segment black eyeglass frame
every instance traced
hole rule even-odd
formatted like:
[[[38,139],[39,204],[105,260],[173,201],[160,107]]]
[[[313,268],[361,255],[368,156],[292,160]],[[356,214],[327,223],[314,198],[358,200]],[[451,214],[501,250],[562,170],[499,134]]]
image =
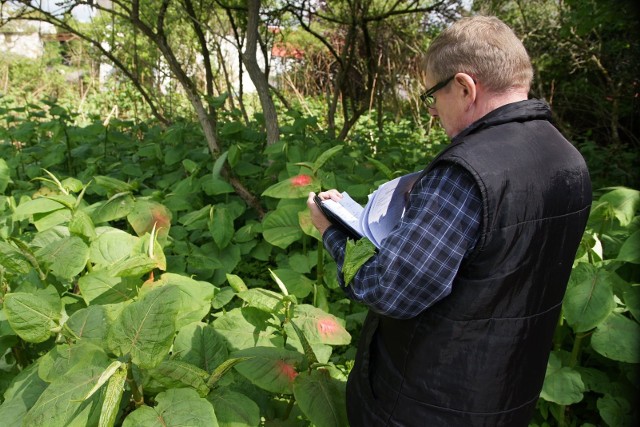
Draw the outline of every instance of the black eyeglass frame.
[[[432,108],[435,104],[435,99],[433,95],[439,90],[445,87],[448,83],[454,79],[455,75],[454,75],[436,84],[431,88],[427,90],[420,95],[420,99],[422,103],[424,103],[427,108]]]

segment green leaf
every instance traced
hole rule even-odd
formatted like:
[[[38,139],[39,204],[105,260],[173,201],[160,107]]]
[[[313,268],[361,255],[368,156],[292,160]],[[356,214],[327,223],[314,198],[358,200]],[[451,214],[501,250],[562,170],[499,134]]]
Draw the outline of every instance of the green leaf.
[[[372,242],[366,238],[362,238],[357,241],[347,240],[344,261],[342,269],[345,285],[349,285],[357,273],[361,266],[374,256],[376,249]]]
[[[125,218],[134,209],[134,200],[131,194],[127,193],[119,193],[112,197],[108,200],[99,202],[93,205],[89,208],[89,212],[94,224],[100,224]]]
[[[324,369],[317,369],[310,372],[304,372],[296,377],[293,387],[294,395],[299,406],[303,413],[308,417],[312,424],[318,427],[340,427],[348,425],[346,406],[346,384],[331,377],[328,370]]]
[[[548,401],[556,403],[560,405],[569,405],[579,402],[583,399],[583,395],[585,388],[579,372],[571,368],[562,366],[558,357],[555,353],[551,353],[548,364],[542,391],[540,397]]]
[[[88,214],[83,211],[77,211],[73,213],[72,218],[68,225],[70,232],[88,238],[93,238],[97,236],[96,234],[95,227],[91,219]]]
[[[129,256],[139,240],[139,238],[119,229],[108,227],[102,227],[97,230],[99,236],[90,244],[90,261],[95,265],[95,269],[100,269],[111,265]]]
[[[173,346],[173,352],[179,360],[190,363],[200,368],[209,373],[213,372],[215,368],[225,361],[229,355],[224,337],[218,333],[214,327],[204,323],[198,322],[182,327],[179,331],[175,339]]]
[[[621,226],[625,227],[629,225],[640,208],[640,191],[628,188],[618,187],[600,197],[599,202],[606,202],[613,208],[615,217],[619,220]]]
[[[223,314],[212,323],[217,332],[224,336],[227,341],[229,350],[237,350],[257,346],[265,346],[282,345],[282,337],[277,334],[277,329],[271,322],[271,315],[252,307],[247,307],[243,308],[235,308]]]
[[[36,214],[50,213],[58,210],[65,209],[64,205],[56,201],[50,199],[48,198],[40,197],[38,198],[29,200],[17,206],[13,216],[14,220],[19,221],[23,219],[27,219],[33,215]]]
[[[371,157],[367,157],[368,160],[380,171],[384,174],[387,180],[391,180],[394,179],[394,175],[392,171],[382,162]]]
[[[103,306],[99,305],[91,305],[73,313],[64,325],[64,331],[66,335],[74,339],[82,339],[102,343],[107,334],[108,326],[106,312]]]
[[[126,301],[134,297],[137,293],[137,287],[139,284],[139,280],[130,278],[116,277],[112,277],[108,271],[100,270],[85,275],[79,278],[78,283],[81,295],[87,304],[111,304]]]
[[[127,219],[138,236],[143,236],[144,234],[149,233],[155,228],[159,241],[164,242],[167,238],[170,229],[172,216],[171,212],[163,205],[159,203],[142,199],[137,199],[127,217]]]
[[[636,264],[640,264],[640,230],[634,233],[625,240],[618,254],[617,259],[619,261],[627,262]]]
[[[319,180],[311,175],[300,174],[272,185],[265,190],[262,194],[263,196],[281,199],[306,198],[310,192],[317,192],[321,189]]]
[[[640,363],[640,341],[636,338],[640,337],[640,325],[635,321],[617,313],[613,312],[597,327],[591,338],[591,346],[600,354],[610,359],[623,362],[634,363]]]
[[[98,175],[93,178],[95,185],[104,189],[110,194],[115,194],[119,193],[130,192],[136,189],[131,185],[125,182],[112,177],[106,176],[102,176]]]
[[[612,283],[613,279],[612,273],[588,263],[579,263],[573,270],[568,284],[563,306],[563,316],[576,332],[585,332],[595,327],[607,317],[615,307]]]
[[[172,389],[158,394],[155,399],[158,405],[152,408],[148,406],[142,406],[129,414],[122,425],[124,427],[156,427],[159,425],[166,427],[218,427],[217,419],[212,404],[198,395],[196,391],[186,388]]]
[[[127,375],[127,368],[126,365],[120,367],[110,378],[106,389],[99,421],[98,427],[113,427],[117,416],[120,404],[125,387],[125,382]]]
[[[258,405],[252,400],[244,394],[230,390],[227,388],[221,388],[214,391],[208,396],[208,400],[213,404],[220,427],[254,427],[260,425],[260,410]]]
[[[222,170],[224,163],[226,160],[228,155],[228,151],[226,151],[219,155],[219,156],[215,161],[212,170],[212,174],[211,174],[213,178],[219,178],[221,170]]]
[[[313,170],[314,175],[320,168],[322,168],[327,161],[341,151],[345,147],[342,145],[337,145],[327,150],[320,155],[315,161],[313,165]]]
[[[79,274],[85,267],[89,258],[89,248],[79,236],[71,236],[53,242],[45,247],[37,250],[35,254],[37,258],[42,260],[48,266],[52,273],[58,277],[65,279],[70,279]]]
[[[282,348],[266,347],[255,347],[238,351],[232,354],[232,357],[237,358],[247,357],[249,359],[237,364],[235,368],[238,372],[254,384],[263,389],[275,393],[291,394],[293,382],[298,374],[297,367],[304,362],[303,355],[295,351],[287,350]]]
[[[635,319],[636,321],[640,322],[640,284],[629,285],[629,287],[623,291],[623,296],[624,302],[627,308]]]
[[[4,193],[9,183],[11,183],[10,169],[8,165],[4,159],[0,158],[0,193]]]
[[[179,306],[178,300],[180,296],[180,290],[175,286],[170,285],[157,288],[144,295],[141,299],[125,307],[110,328],[108,336],[109,346],[116,355],[123,356],[130,354],[132,362],[143,368],[152,368],[156,366],[167,356],[172,344],[175,331],[175,322]]]
[[[185,386],[189,386],[196,390],[201,397],[206,397],[209,392],[209,388],[205,382],[209,375],[206,371],[190,363],[178,360],[164,360],[156,367],[149,372],[151,376],[163,384],[176,387]],[[178,384],[172,384],[172,381],[180,383]]]
[[[28,342],[37,343],[46,341],[51,335],[55,329],[59,328],[59,322],[61,318],[61,305],[52,303],[49,299],[44,298],[36,294],[18,292],[7,294],[4,301],[4,311],[11,326],[18,336]]]
[[[228,246],[235,232],[234,223],[234,219],[229,213],[227,209],[221,206],[217,206],[213,208],[213,213],[209,221],[208,228],[217,246],[221,249],[223,249]]]
[[[226,274],[226,277],[229,284],[232,289],[236,292],[241,292],[247,290],[248,288],[244,282],[239,276],[232,274]]]
[[[56,379],[42,394],[34,406],[27,414],[23,421],[24,425],[48,425],[52,426],[87,425],[97,424],[101,403],[101,395],[97,394],[86,400],[82,400],[99,380],[107,366],[106,356],[102,364],[94,364],[94,358],[83,363],[79,363],[62,376]]]
[[[18,274],[28,274],[32,267],[32,265],[23,252],[6,242],[0,241],[0,265],[8,271]]]
[[[281,294],[268,290],[260,288],[252,288],[238,293],[237,296],[243,300],[249,305],[269,313],[274,313],[282,308],[283,297]]]
[[[263,235],[266,241],[271,244],[280,248],[285,249],[291,244],[297,241],[302,237],[302,233],[298,219],[298,213],[301,209],[296,206],[285,206],[270,212],[266,215],[263,224]]]
[[[303,274],[297,272],[289,269],[277,269],[273,271],[284,284],[290,293],[294,295],[298,298],[304,298],[309,295],[313,288],[314,282]]]
[[[225,181],[221,179],[211,178],[210,176],[206,176],[202,181],[202,189],[207,195],[212,196],[223,194],[233,193],[235,191],[232,185]]]
[[[623,397],[617,396],[613,396],[609,394],[606,394],[597,400],[596,404],[600,415],[607,425],[612,427],[617,426],[623,427],[624,426],[632,426],[632,421],[631,406],[628,400]]]
[[[159,286],[174,285],[179,289],[180,293],[178,300],[178,312],[176,320],[176,329],[179,329],[188,324],[202,320],[209,312],[211,308],[211,302],[214,295],[215,287],[208,282],[195,280],[188,277],[172,273],[164,273],[158,280],[150,285],[155,288]]]
[[[293,319],[304,334],[307,340],[312,344],[345,345],[351,343],[351,336],[345,328],[342,320],[320,309],[308,304],[298,304],[295,309],[295,314]],[[295,331],[291,329],[289,325],[285,325],[285,329],[290,336],[295,335]]]
[[[0,420],[3,420],[3,427],[21,427],[23,419],[27,412],[33,406],[49,384],[41,379],[38,373],[38,362],[30,365],[17,375],[4,393],[4,400],[0,407]]]

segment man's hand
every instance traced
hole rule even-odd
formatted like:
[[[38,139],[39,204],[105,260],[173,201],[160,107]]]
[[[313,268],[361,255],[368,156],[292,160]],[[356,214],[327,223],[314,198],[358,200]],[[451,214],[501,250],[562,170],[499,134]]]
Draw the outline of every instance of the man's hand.
[[[315,203],[314,199],[316,195],[314,192],[310,192],[307,202],[307,205],[310,211],[313,225],[317,228],[321,235],[329,228],[332,224],[326,217]],[[332,199],[338,203],[342,198],[342,196],[335,188],[327,191],[318,193],[318,197],[322,200]]]

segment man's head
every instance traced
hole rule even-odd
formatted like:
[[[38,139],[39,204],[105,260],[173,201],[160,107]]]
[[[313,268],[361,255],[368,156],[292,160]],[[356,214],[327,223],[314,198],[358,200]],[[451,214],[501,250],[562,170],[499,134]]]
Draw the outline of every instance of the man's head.
[[[434,39],[423,58],[421,70],[421,76],[427,88],[437,89],[433,94],[432,101],[439,101],[430,106],[431,114],[439,117],[448,135],[452,137],[473,122],[492,110],[504,104],[526,99],[533,76],[533,71],[529,57],[522,43],[508,26],[495,17],[477,16],[459,20]]]

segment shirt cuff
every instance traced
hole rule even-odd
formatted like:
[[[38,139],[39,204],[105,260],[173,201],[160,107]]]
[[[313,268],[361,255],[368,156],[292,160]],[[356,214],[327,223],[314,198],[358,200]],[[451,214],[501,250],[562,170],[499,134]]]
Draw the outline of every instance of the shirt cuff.
[[[344,232],[341,231],[339,227],[335,225],[331,225],[330,227],[326,229],[323,235],[323,242],[324,246],[334,259],[335,261],[339,261],[340,255],[344,250],[346,244],[347,236]]]

